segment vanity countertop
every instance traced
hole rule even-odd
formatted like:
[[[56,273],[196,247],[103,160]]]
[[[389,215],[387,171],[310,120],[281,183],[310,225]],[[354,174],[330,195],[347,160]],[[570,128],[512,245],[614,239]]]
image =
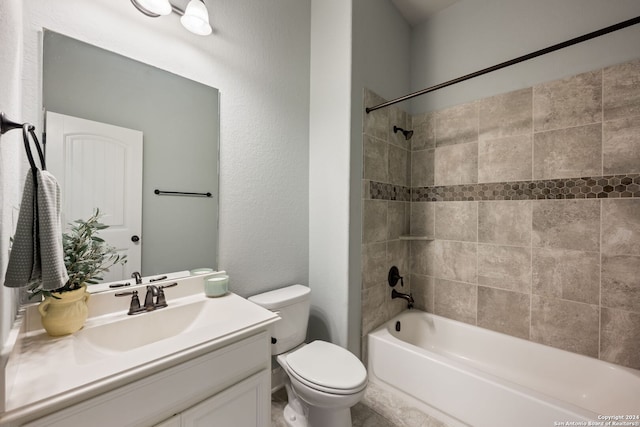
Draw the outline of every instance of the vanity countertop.
[[[233,293],[217,298],[207,298],[202,291],[202,278],[183,279],[180,283],[182,297],[174,298],[167,292],[168,308],[128,317],[125,310],[89,318],[82,330],[72,335],[56,338],[48,336],[42,329],[25,330],[18,339],[7,368],[12,370],[13,382],[7,381],[5,393],[5,412],[0,415],[0,424],[21,419],[26,416],[43,415],[116,388],[224,346],[265,329],[279,318],[276,314],[264,309]],[[99,293],[99,298],[117,300],[120,306],[128,306],[128,301]],[[176,323],[174,319],[192,316],[194,312],[195,321],[181,319]],[[189,289],[199,290],[189,295]]]

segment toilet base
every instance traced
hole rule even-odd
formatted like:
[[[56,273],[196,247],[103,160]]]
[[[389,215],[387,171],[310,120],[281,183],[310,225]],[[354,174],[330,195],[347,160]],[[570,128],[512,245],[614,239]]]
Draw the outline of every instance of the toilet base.
[[[283,415],[285,423],[289,427],[309,427],[306,417],[303,416],[294,410],[291,405],[287,404],[284,409]]]
[[[342,408],[326,408],[316,407],[308,404],[301,399],[293,388],[288,377],[285,381],[285,387],[287,394],[288,402],[284,409],[283,415],[285,423],[289,427],[352,427],[350,407]]]
[[[344,408],[333,410],[323,408],[309,407],[309,414],[308,419],[310,427],[324,427],[328,426],[337,427],[352,427],[352,424],[350,408]]]

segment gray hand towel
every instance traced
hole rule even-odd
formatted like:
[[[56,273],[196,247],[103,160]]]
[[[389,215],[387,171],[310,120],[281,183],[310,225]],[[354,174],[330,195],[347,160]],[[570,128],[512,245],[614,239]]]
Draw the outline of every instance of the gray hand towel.
[[[9,260],[4,285],[8,287],[21,287],[38,282],[42,282],[42,288],[46,290],[53,290],[61,287],[68,281],[68,275],[64,264],[62,242],[62,234],[60,224],[60,191],[58,183],[52,175],[46,171],[36,170],[37,185],[34,185],[33,171],[29,172],[26,179],[17,227]]]

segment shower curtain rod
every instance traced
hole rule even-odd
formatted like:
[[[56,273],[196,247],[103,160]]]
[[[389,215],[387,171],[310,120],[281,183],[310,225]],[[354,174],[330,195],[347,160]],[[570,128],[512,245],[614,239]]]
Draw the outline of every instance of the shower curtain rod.
[[[551,52],[583,42],[609,33],[640,23],[640,16],[594,31],[578,37],[573,38],[564,42],[556,44],[516,58],[448,81],[380,104],[372,107],[367,107],[365,110],[367,114],[373,111],[428,93],[498,70]]]

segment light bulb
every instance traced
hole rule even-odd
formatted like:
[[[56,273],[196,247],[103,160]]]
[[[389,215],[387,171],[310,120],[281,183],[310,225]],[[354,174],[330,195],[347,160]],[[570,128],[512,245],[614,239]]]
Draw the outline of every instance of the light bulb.
[[[195,34],[202,35],[208,35],[212,33],[212,29],[209,23],[208,11],[203,1],[199,0],[191,0],[187,6],[183,15],[180,20],[183,26],[189,31]]]

